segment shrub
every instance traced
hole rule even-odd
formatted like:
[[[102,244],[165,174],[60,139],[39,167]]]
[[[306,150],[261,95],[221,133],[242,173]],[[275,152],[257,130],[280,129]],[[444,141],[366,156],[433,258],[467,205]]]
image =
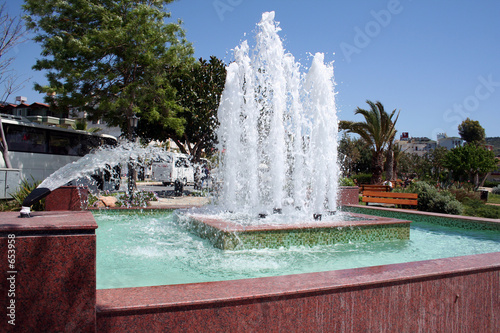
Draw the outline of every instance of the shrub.
[[[464,215],[496,219],[500,218],[500,207],[497,206],[487,205],[481,200],[465,198],[464,203],[465,207],[464,211]]]
[[[444,190],[440,191],[426,182],[420,181],[414,183],[408,188],[407,192],[418,193],[418,210],[424,211],[442,213],[460,215],[463,211],[463,205],[448,191]]]
[[[455,197],[459,202],[463,203],[465,199],[465,198],[474,199],[480,199],[480,194],[479,192],[471,191],[466,190],[462,188],[463,189],[451,189],[449,190]]]
[[[344,177],[339,180],[340,187],[341,186],[356,186],[356,185],[353,179],[345,177]]]
[[[492,189],[492,193],[494,194],[498,194],[496,195],[500,194],[500,185],[497,186]]]
[[[16,200],[10,199],[12,200],[7,199],[3,199],[1,200],[0,201],[0,210],[1,212],[10,211],[15,211],[20,209],[20,205],[18,204]]]
[[[484,184],[482,185],[485,187],[489,187],[494,188],[492,187],[500,186],[500,183],[497,181],[493,181],[485,180]]]
[[[356,180],[357,184],[369,184],[371,180],[372,176],[372,174],[361,173],[359,174],[353,175],[351,178],[354,180]]]

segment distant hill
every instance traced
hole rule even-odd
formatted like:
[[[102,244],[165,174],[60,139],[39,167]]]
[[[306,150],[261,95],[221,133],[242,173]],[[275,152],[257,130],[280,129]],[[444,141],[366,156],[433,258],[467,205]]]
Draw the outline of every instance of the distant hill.
[[[496,156],[500,155],[500,137],[488,137],[490,138],[486,138],[486,144],[491,145],[494,147],[493,150]]]

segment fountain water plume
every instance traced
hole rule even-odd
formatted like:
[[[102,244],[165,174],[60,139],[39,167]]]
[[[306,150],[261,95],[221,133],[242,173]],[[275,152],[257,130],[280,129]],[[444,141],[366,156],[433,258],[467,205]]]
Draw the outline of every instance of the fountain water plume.
[[[115,147],[104,146],[86,155],[74,162],[68,164],[57,170],[43,181],[40,185],[25,198],[22,204],[23,208],[21,212],[21,217],[30,217],[30,206],[42,199],[58,188],[65,185],[72,180],[89,178],[99,170],[103,170],[119,164],[124,165],[132,162],[139,165],[141,161],[154,158],[157,156],[162,156],[165,152],[162,148],[156,147],[143,147],[137,143],[131,142],[122,142]]]
[[[220,159],[218,177],[221,188],[218,199],[219,206],[228,211],[249,213],[254,216],[276,212],[289,212],[299,210],[310,216],[336,210],[338,184],[337,143],[338,122],[336,114],[333,69],[332,64],[325,64],[322,52],[315,54],[309,71],[304,75],[300,70],[301,66],[290,53],[286,53],[278,33],[281,29],[274,19],[274,11],[262,14],[262,20],[258,23],[255,49],[251,51],[247,41],[243,41],[234,51],[235,61],[227,67],[227,77],[218,112],[219,126],[218,132]]]

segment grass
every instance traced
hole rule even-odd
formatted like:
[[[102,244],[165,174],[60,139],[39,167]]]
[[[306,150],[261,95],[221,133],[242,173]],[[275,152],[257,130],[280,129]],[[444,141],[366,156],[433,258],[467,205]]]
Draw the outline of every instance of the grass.
[[[500,204],[500,195],[498,194],[489,193],[488,199],[488,203],[499,204]]]

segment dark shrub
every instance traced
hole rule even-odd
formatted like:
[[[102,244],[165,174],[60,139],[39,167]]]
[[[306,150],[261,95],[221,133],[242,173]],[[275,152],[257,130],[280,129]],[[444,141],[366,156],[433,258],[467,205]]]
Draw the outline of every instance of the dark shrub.
[[[407,192],[418,193],[418,210],[424,211],[442,213],[460,215],[463,211],[463,205],[448,191],[442,190],[440,191],[426,182],[420,181],[412,184],[407,190]]]
[[[491,188],[493,187],[500,186],[500,183],[496,181],[491,181],[485,180],[484,184],[482,185],[485,187],[491,187]]]
[[[458,201],[462,203],[464,202],[465,198],[471,199],[475,199],[479,200],[480,198],[480,194],[479,192],[469,191],[465,189],[450,189],[449,191],[453,194]]]
[[[487,205],[481,200],[465,198],[464,203],[465,209],[463,214],[470,216],[482,217],[487,218],[492,218],[496,219],[500,218],[500,207],[497,206]]]
[[[357,184],[370,184],[372,174],[361,173],[359,174],[353,175],[351,178],[354,180],[356,180]]]

